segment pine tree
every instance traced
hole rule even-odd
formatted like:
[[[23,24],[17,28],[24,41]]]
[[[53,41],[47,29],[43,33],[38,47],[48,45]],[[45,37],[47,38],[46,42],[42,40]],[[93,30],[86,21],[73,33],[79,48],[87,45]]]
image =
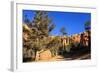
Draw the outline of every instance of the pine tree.
[[[49,31],[50,32],[54,29],[55,25],[53,24],[51,24],[51,20],[48,16],[47,12],[43,11],[36,11],[36,14],[33,21],[32,22],[33,27],[31,28],[37,32],[37,35],[35,36],[42,37],[40,36],[45,36],[45,37],[49,35]]]
[[[36,11],[36,13],[31,24],[32,25],[31,30],[32,28],[32,32],[29,40],[30,45],[29,45],[31,48],[32,49],[36,52],[40,50],[43,50],[48,49],[48,45],[50,42],[48,39],[49,34],[55,27],[55,25],[50,21],[52,20],[48,17],[48,13],[45,11]]]
[[[86,21],[84,25],[86,31],[90,30],[91,28],[91,22],[90,21]]]
[[[66,36],[67,34],[65,27],[62,27],[60,30],[60,31],[64,37],[65,34]]]

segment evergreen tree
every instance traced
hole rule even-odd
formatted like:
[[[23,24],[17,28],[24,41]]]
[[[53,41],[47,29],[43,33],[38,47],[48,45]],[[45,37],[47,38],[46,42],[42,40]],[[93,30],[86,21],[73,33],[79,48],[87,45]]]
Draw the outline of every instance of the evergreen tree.
[[[91,28],[91,22],[90,21],[86,21],[84,25],[86,31],[90,30]]]
[[[44,11],[36,11],[36,13],[33,20],[31,24],[32,25],[31,30],[32,28],[32,33],[31,31],[29,42],[28,42],[31,49],[32,49],[36,52],[35,53],[40,50],[44,50],[49,48],[47,46],[50,42],[48,39],[49,34],[55,27],[55,26],[52,22],[51,24],[51,20],[48,16],[48,13]]]
[[[33,28],[32,26],[33,30],[35,30],[37,32],[36,36],[41,37],[41,36],[45,36],[45,37],[49,35],[49,31],[50,32],[54,29],[55,25],[53,24],[51,24],[51,20],[48,16],[47,12],[43,11],[36,11],[36,14],[33,21],[32,20]]]
[[[60,31],[64,37],[64,35],[68,35],[67,34],[65,27],[62,27]]]

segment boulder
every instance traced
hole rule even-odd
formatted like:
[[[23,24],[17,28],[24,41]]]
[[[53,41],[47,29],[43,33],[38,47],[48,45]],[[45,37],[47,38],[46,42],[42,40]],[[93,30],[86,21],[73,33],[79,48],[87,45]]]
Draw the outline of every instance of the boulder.
[[[44,50],[46,51],[38,52],[37,55],[36,60],[39,61],[49,61],[52,57],[51,51],[49,50]]]

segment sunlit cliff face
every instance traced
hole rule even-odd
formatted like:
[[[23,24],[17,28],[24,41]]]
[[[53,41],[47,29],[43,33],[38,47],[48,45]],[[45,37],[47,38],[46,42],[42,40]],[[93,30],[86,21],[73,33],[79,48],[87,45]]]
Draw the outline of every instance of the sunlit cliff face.
[[[90,39],[89,38],[90,34],[88,32],[84,32],[83,35],[83,43],[85,46],[89,46],[89,43]]]
[[[81,38],[79,34],[76,34],[72,36],[71,39],[73,43],[80,43]]]

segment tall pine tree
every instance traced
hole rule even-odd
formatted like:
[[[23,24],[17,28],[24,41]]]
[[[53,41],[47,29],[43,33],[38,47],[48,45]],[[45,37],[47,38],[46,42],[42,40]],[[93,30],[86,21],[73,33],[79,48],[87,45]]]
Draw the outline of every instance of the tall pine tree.
[[[31,30],[32,28],[32,31],[29,42],[32,49],[35,50],[35,51],[48,49],[47,46],[48,43],[49,45],[50,41],[48,39],[49,34],[55,27],[55,26],[51,21],[51,20],[48,15],[48,12],[44,11],[36,11],[36,13],[31,24],[32,25]]]

